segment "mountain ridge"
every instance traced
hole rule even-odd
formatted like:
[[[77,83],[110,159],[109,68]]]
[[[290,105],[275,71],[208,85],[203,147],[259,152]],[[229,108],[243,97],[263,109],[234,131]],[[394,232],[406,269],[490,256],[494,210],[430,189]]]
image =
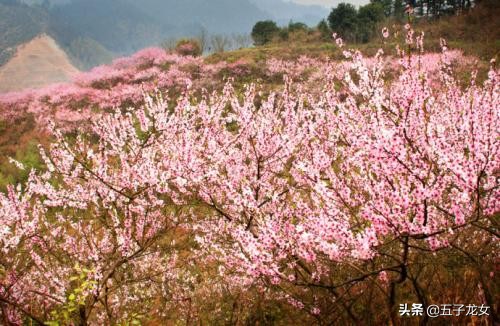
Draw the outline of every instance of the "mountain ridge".
[[[292,20],[314,25],[322,18],[326,16],[326,9],[316,6],[302,5],[281,0],[185,0],[181,2],[172,0],[142,0],[140,4],[132,0],[0,0],[0,32],[0,61],[0,66],[11,57],[16,46],[22,44],[43,33],[51,35],[63,48],[80,68],[85,69],[108,61],[110,55],[115,56],[126,55],[148,46],[157,45],[169,38],[190,37],[198,35],[202,30],[210,34],[250,34],[253,25],[260,20],[272,19],[283,25]]]

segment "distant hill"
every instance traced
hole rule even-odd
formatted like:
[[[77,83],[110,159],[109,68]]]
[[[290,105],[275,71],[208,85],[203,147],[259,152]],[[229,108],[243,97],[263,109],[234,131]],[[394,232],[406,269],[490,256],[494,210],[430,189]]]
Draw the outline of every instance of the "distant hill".
[[[26,43],[38,35],[44,32],[48,25],[49,19],[49,13],[40,7],[33,7],[11,0],[0,0],[0,66],[9,60],[11,56],[15,53],[16,46]]]
[[[126,54],[159,42],[169,33],[168,23],[159,21],[150,15],[142,11],[139,7],[128,0],[74,0],[69,3],[51,7],[50,12],[50,33],[64,46],[68,46],[74,39],[83,37],[95,40],[107,49],[118,54]]]
[[[42,35],[19,47],[11,60],[5,65],[0,68],[0,92],[4,92],[21,90],[27,88],[38,88],[52,83],[68,81],[72,74],[79,72],[71,63],[67,55],[56,43],[52,38],[46,35]]]
[[[210,34],[224,34],[228,35],[249,34],[254,24],[259,20],[272,19],[281,24],[287,24],[290,20],[304,22],[310,25],[314,25],[327,15],[327,10],[319,6],[309,6],[278,0],[95,0],[0,0],[0,66],[8,61],[15,51],[16,46],[23,44],[43,33],[51,36],[68,55],[73,64],[81,69],[88,69],[96,65],[109,62],[113,57],[129,54],[145,47],[157,45],[168,39],[195,36],[203,30]]]
[[[249,0],[185,0],[181,1],[175,0],[141,0],[139,8],[161,23],[166,23],[177,27],[175,32],[178,34],[194,33],[199,32],[199,28],[204,28],[210,33],[220,33],[224,34],[241,33],[249,33],[254,24],[259,20],[271,18],[272,15],[256,5]],[[127,0],[131,3],[136,5],[139,3],[133,0]]]

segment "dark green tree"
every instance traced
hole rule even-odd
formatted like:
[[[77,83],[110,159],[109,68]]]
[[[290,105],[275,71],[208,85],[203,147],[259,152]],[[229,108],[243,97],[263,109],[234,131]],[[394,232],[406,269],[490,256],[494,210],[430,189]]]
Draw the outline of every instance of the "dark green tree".
[[[264,21],[260,21],[255,24],[252,30],[251,35],[255,45],[263,45],[271,41],[273,37],[278,34],[280,30],[274,21],[268,20]]]
[[[358,15],[358,33],[357,37],[358,41],[364,42],[368,42],[373,36],[377,34],[378,30],[376,25],[385,18],[384,9],[381,3],[377,2],[373,2],[359,8]]]
[[[288,28],[281,28],[277,34],[279,38],[281,41],[285,41],[289,40],[290,33],[289,32]]]
[[[393,0],[370,0],[371,3],[376,3],[381,5],[383,9],[384,15],[387,17],[391,16],[393,12]]]
[[[355,7],[351,4],[345,3],[340,3],[335,9],[334,7],[328,17],[328,22],[332,31],[336,33],[346,40],[349,41],[356,41],[356,33],[358,22],[357,11]]]
[[[302,31],[306,31],[308,30],[308,26],[305,24],[300,22],[296,22],[290,21],[288,27],[289,32]]]
[[[321,20],[317,27],[317,29],[320,33],[321,37],[321,39],[326,41],[331,40],[331,36],[332,34],[331,30],[328,25],[328,24],[324,18],[323,20]]]
[[[403,19],[405,10],[405,2],[402,0],[394,0],[393,11],[393,16],[398,20],[399,20]]]
[[[365,21],[374,22],[379,22],[383,20],[384,18],[384,10],[383,6],[379,3],[375,2],[373,2],[359,8],[358,15],[358,19]]]

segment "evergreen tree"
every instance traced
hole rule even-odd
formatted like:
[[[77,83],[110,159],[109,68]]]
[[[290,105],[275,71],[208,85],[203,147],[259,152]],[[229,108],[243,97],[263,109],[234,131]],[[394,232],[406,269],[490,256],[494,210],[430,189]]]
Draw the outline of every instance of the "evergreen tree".
[[[271,41],[273,37],[277,35],[280,30],[274,21],[268,20],[266,21],[260,21],[255,24],[252,30],[251,36],[254,41],[255,45],[263,45]]]
[[[331,39],[331,35],[332,33],[325,19],[321,20],[317,27],[318,31],[320,32],[321,38],[321,39],[326,41]]]
[[[357,10],[352,4],[344,3],[340,3],[337,7],[332,10],[328,18],[329,25],[333,32],[337,33],[347,41],[356,41],[356,32],[358,24]]]

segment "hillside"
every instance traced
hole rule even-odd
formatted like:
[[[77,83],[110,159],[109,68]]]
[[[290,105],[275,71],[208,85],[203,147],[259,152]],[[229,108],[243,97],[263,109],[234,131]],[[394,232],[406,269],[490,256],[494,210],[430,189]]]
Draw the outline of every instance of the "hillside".
[[[38,88],[52,83],[68,81],[71,75],[79,72],[71,63],[68,57],[65,53],[50,36],[42,35],[19,47],[13,58],[5,65],[0,68],[0,92],[5,92],[19,90],[27,88]]]
[[[284,24],[290,21],[302,21],[314,25],[326,15],[326,10],[317,6],[300,5],[280,0],[270,2],[255,0],[187,0],[183,1],[167,0],[144,0],[139,2],[130,0],[0,0],[0,66],[7,61],[15,51],[15,47],[28,41],[42,33],[50,35],[68,54],[74,65],[82,69],[89,69],[94,66],[109,62],[111,57],[130,54],[145,47],[158,45],[165,40],[174,38],[196,36],[203,30],[209,35],[221,34],[226,35],[249,34],[256,21],[268,19],[275,19]]]
[[[271,14],[263,10],[248,0],[186,0],[182,1],[170,0],[142,0],[139,8],[159,22],[169,24],[175,26],[174,34],[182,36],[188,34],[194,35],[199,32],[201,28],[205,28],[209,33],[216,34],[249,33],[256,21],[264,19],[271,18]],[[137,6],[136,1],[128,1]]]
[[[88,0],[75,0],[52,5],[50,23],[48,27],[48,16],[44,16],[40,7],[29,7],[25,5],[0,5],[4,14],[21,15],[24,26],[20,23],[12,32],[17,31],[19,36],[10,39],[19,41],[47,29],[68,57],[61,62],[64,67],[74,66],[81,70],[87,70],[99,63],[110,63],[118,53],[128,53],[151,44],[158,44],[162,39],[162,35],[171,33],[175,34],[190,30],[194,36],[208,25],[217,30],[222,22],[238,31],[237,23],[244,23],[236,16],[228,20],[220,16],[217,8],[224,7],[231,11],[236,11],[238,6],[222,0],[212,3],[211,9],[203,6],[203,0],[193,0],[180,3],[172,1],[146,0],[142,3],[141,11],[136,11],[136,4],[129,0],[108,0],[104,1]],[[439,20],[416,18],[414,22],[416,32],[425,31],[426,48],[435,51],[440,51],[440,37],[444,37],[452,48],[462,49],[465,54],[475,56],[483,60],[480,71],[484,74],[487,67],[484,63],[497,56],[500,48],[498,20],[494,19],[499,13],[499,5],[489,0],[464,15],[445,17]],[[316,57],[327,57],[335,59],[342,59],[342,54],[333,50],[333,44],[318,35],[318,31],[312,29],[304,33],[292,33],[285,39],[277,39],[266,46],[249,48],[214,55],[207,59],[212,62],[225,61],[235,62],[239,59],[256,62],[272,57],[292,59],[305,55]],[[24,77],[10,79],[2,84],[1,91],[21,89],[25,86],[35,86],[44,85],[52,81],[66,80],[66,68],[42,65],[42,73],[35,77],[28,77],[28,72],[18,67],[13,73],[11,64],[7,70],[10,75]],[[268,2],[257,0],[249,0],[244,11],[249,13],[246,24],[250,26],[252,17],[268,17],[265,13],[271,10],[274,14],[272,18],[298,14],[300,8],[304,8],[303,13],[312,12],[320,13],[320,8],[313,6],[301,6],[276,0]],[[378,35],[368,43],[354,45],[372,56],[382,46],[387,53],[394,54],[394,40],[384,42]],[[377,28],[384,26],[402,26],[401,22],[383,21]],[[7,42],[11,34],[3,34],[0,44],[14,44]],[[14,54],[15,46],[11,46],[6,53]],[[197,6],[197,10],[190,13],[188,9]],[[181,18],[187,16],[191,17],[183,22]],[[46,57],[37,59],[48,61]],[[71,64],[66,63],[69,57]]]
[[[10,1],[2,0],[0,2],[0,66],[9,60],[15,52],[15,48],[19,45],[29,41],[44,31],[49,23],[49,16],[48,12],[39,7],[34,7]]]
[[[152,17],[133,4],[126,0],[74,0],[69,3],[52,7],[50,11],[50,33],[64,46],[68,46],[76,39],[82,37],[94,40],[110,51],[120,54],[129,53],[153,44],[159,43],[168,32],[169,25]]]
[[[335,325],[500,325],[499,240],[500,236],[500,72],[495,63],[499,51],[498,5],[483,2],[461,15],[390,17],[364,20],[376,4],[350,9],[354,23],[341,29],[332,18],[312,29],[303,24],[278,25],[264,21],[253,30],[256,46],[203,55],[198,39],[187,39],[172,47],[151,47],[114,59],[110,57],[150,42],[164,32],[173,33],[225,25],[235,31],[257,15],[267,15],[256,4],[258,0],[115,0],[77,0],[58,5],[51,1],[28,0],[55,17],[33,27],[49,31],[20,46],[11,60],[0,69],[0,88],[40,87],[0,94],[0,325],[94,326],[107,325],[232,325],[236,326]],[[71,63],[72,58],[89,65],[101,59],[111,62],[79,73]],[[372,27],[370,38],[349,37],[350,25],[363,32]],[[24,8],[18,0],[0,0],[4,4]],[[285,14],[276,7],[273,17]],[[269,0],[268,7],[281,2]]]
[[[71,82],[0,96],[0,302],[0,319],[11,325],[355,325],[498,324],[498,227],[500,188],[498,173],[500,162],[499,70],[491,66],[486,80],[460,78],[462,70],[472,76],[476,59],[452,47],[439,53],[424,51],[411,26],[391,27],[385,38],[356,51],[357,45],[343,45],[342,39],[320,43],[314,30],[290,35],[290,41],[204,57],[152,47],[75,76]],[[401,312],[405,302],[419,303],[421,310],[445,302],[462,302],[491,313],[480,316],[461,315],[445,316],[431,324],[426,316]],[[372,56],[377,43],[388,49]],[[410,52],[389,50],[397,46]]]
[[[416,28],[425,32],[426,38],[434,40],[434,49],[438,48],[439,38],[444,38],[451,46],[462,49],[467,53],[480,57],[481,59],[488,60],[499,56],[500,52],[500,18],[500,1],[492,0],[483,0],[475,7],[468,12],[461,15],[455,15],[435,20],[423,18],[417,21]]]

